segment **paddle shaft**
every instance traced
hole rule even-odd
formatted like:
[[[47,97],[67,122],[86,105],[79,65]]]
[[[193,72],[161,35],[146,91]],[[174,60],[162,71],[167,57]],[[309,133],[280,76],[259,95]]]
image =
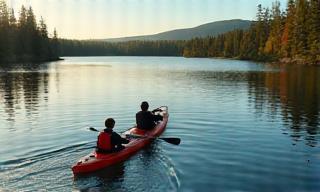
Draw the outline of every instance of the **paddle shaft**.
[[[126,136],[138,138],[145,139],[159,139],[167,142],[168,143],[176,145],[179,145],[181,141],[181,139],[179,138],[170,138],[158,137],[154,137],[144,136],[132,134],[127,134]],[[92,127],[90,127],[89,130],[97,132],[102,132]]]
[[[176,145],[179,145],[181,141],[181,139],[179,138],[170,138],[158,137],[154,137],[144,136],[132,134],[127,134],[129,135],[125,135],[127,136],[135,138],[148,139],[159,139],[167,142],[168,143]]]

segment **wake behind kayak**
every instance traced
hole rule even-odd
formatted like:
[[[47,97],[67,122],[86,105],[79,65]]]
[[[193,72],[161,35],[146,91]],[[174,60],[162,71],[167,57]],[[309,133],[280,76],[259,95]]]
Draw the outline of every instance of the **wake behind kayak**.
[[[98,154],[95,150],[91,153],[86,156],[81,158],[77,163],[72,166],[72,170],[74,174],[86,173],[91,172],[122,162],[126,160],[132,156],[137,152],[143,148],[151,143],[153,139],[152,137],[159,137],[164,131],[166,127],[168,120],[168,107],[159,107],[163,111],[159,113],[162,117],[163,115],[163,120],[159,122],[152,130],[144,131],[146,130],[141,130],[135,127],[132,128],[123,133],[123,135],[137,135],[142,137],[135,137],[129,138],[130,142],[124,145],[126,147],[119,152],[105,154],[99,153]]]

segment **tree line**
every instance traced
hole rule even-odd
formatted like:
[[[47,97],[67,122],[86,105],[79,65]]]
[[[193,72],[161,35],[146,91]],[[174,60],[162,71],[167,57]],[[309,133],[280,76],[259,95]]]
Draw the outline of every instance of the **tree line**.
[[[290,62],[307,63],[320,63],[320,0],[289,0],[285,11],[281,10],[279,1],[274,2],[271,9],[258,6],[257,19],[248,30],[236,30],[220,35],[216,37],[198,38],[193,39],[187,42],[184,48],[183,56],[188,57],[223,57],[243,59],[267,61],[285,60]]]
[[[37,21],[32,8],[30,6],[28,9],[24,6],[22,6],[17,20],[15,16],[14,9],[8,7],[4,0],[0,0],[0,63],[32,62],[38,62],[43,61],[54,60],[58,59],[59,55],[58,51],[59,47],[57,33],[55,29],[54,33],[52,38],[49,38],[47,27],[42,16],[38,23]]]
[[[182,56],[185,43],[184,41],[140,41],[118,42],[105,42],[89,40],[86,41],[82,40],[73,40],[61,39],[59,42],[61,46],[60,52],[62,56]]]
[[[118,42],[108,42],[89,40],[85,41],[62,39],[58,39],[56,31],[54,31],[53,37],[49,39],[46,25],[42,17],[38,23],[31,7],[27,10],[23,5],[17,21],[13,9],[9,9],[4,1],[0,0],[0,62],[35,61],[43,61],[56,59],[60,56],[174,56],[197,57],[220,57],[264,61],[275,61],[282,60],[290,62],[313,63],[320,63],[320,0],[288,0],[286,10],[282,11],[278,0],[274,2],[271,8],[264,8],[259,4],[256,19],[248,30],[234,30],[214,37],[196,38],[186,41],[140,41]]]
[[[114,43],[93,41],[80,41],[62,40],[61,43],[62,50],[61,54],[67,56],[88,55],[117,55],[121,56],[125,55],[144,56],[174,56],[197,57],[220,57],[264,61],[275,61],[282,60],[287,62],[310,63],[320,63],[320,0],[288,0],[286,10],[281,10],[280,1],[275,1],[271,8],[264,8],[259,4],[256,19],[248,30],[234,30],[214,37],[196,38],[186,41],[135,41]]]

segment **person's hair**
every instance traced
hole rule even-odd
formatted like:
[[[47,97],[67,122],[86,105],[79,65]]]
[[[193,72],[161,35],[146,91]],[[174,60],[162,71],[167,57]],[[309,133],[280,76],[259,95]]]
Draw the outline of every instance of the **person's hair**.
[[[148,102],[145,101],[141,103],[141,110],[143,111],[147,111],[149,107],[149,106]]]
[[[105,127],[109,128],[113,128],[115,124],[115,120],[113,118],[109,118],[105,120]]]

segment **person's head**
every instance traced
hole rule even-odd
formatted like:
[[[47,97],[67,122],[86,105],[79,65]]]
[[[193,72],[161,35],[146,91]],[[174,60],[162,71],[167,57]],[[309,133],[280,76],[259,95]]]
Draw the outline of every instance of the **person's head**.
[[[111,128],[113,128],[115,124],[115,120],[113,118],[109,118],[105,120],[105,127],[113,129]]]
[[[141,110],[143,111],[147,111],[149,107],[149,106],[148,102],[145,101],[141,103]]]

